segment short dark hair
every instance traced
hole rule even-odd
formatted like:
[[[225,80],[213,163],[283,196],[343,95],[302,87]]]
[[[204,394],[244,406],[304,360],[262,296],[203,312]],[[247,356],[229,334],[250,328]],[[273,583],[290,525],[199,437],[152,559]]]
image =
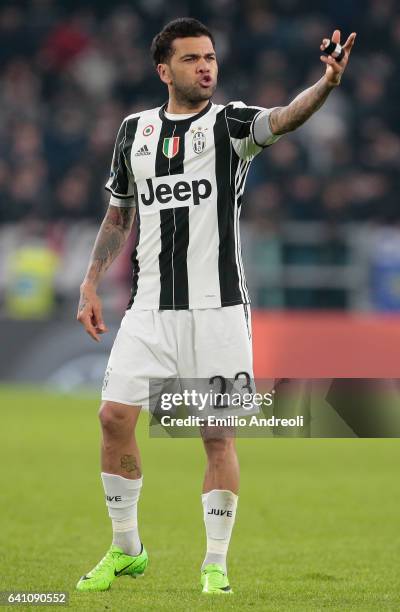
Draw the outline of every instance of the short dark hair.
[[[161,31],[154,38],[151,45],[151,53],[155,66],[161,63],[166,63],[173,53],[172,44],[175,39],[180,38],[208,36],[215,48],[215,42],[213,36],[208,28],[199,21],[193,18],[179,18],[167,23]]]

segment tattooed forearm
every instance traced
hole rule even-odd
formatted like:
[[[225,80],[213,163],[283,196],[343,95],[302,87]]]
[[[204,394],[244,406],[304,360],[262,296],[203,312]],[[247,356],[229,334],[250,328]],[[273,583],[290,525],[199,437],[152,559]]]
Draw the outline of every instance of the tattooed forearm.
[[[277,135],[292,131],[299,127],[321,107],[326,100],[333,88],[324,77],[314,85],[301,93],[287,106],[274,109],[271,113],[269,119],[272,133]]]
[[[129,473],[131,473],[137,477],[138,478],[142,477],[141,476],[141,471],[135,458],[134,455],[122,455],[120,461],[120,466]]]
[[[102,276],[121,251],[130,233],[134,219],[136,209],[133,207],[123,207],[109,206],[97,236],[84,282],[90,283],[96,285]]]

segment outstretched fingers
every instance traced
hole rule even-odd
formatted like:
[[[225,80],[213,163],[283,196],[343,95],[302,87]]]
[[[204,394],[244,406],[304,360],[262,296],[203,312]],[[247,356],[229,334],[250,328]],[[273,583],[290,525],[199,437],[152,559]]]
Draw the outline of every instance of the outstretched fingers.
[[[356,35],[358,35],[354,32],[350,34],[346,42],[343,46],[344,50],[350,53],[355,41]]]

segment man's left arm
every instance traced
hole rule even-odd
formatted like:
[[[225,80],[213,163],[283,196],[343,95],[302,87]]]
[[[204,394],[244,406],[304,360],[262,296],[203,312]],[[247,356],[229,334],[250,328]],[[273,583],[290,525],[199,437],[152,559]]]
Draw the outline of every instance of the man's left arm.
[[[348,38],[343,48],[344,52],[344,57],[339,63],[331,56],[326,56],[322,55],[320,59],[326,66],[326,71],[324,76],[314,85],[302,92],[287,106],[274,108],[269,115],[269,121],[272,134],[279,135],[292,131],[299,127],[317,111],[322,106],[333,89],[339,85],[341,80],[342,75],[348,63],[350,54],[356,37],[356,33],[352,33]],[[332,41],[340,44],[340,30],[335,30],[332,36]],[[324,49],[323,44],[321,44],[321,51]]]

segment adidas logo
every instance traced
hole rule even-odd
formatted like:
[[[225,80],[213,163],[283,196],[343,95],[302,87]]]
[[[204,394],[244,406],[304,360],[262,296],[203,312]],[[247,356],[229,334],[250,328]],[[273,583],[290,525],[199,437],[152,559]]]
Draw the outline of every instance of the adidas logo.
[[[151,155],[151,153],[148,148],[146,144],[145,143],[135,154],[135,156]]]

